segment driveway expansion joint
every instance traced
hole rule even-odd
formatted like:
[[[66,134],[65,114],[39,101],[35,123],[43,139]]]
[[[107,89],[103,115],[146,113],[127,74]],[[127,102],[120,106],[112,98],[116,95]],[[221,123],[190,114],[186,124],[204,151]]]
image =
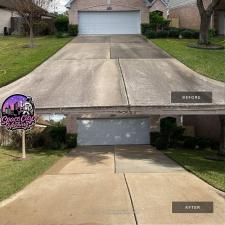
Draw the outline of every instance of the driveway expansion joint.
[[[127,178],[126,180],[126,175],[127,174],[123,173],[125,182],[128,192],[131,203],[132,208],[135,221],[136,225],[138,225],[138,222],[135,210],[134,204],[131,193],[128,183]]]

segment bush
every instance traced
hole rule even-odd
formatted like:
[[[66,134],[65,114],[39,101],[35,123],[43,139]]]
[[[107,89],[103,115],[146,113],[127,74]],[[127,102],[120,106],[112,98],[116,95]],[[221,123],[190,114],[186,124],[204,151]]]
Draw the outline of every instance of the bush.
[[[149,17],[150,25],[150,29],[155,30],[153,31],[163,30],[167,28],[168,28],[169,24],[170,24],[170,20],[163,19],[165,18],[158,13],[160,12],[150,12]]]
[[[69,27],[69,34],[72,36],[77,36],[78,34],[78,25],[70,24]]]
[[[50,33],[49,26],[47,22],[43,21],[38,21],[33,24],[34,34],[37,35],[49,35]]]
[[[157,37],[157,33],[155,31],[151,30],[147,30],[145,33],[145,35],[148,39],[149,38],[153,39]]]
[[[160,137],[156,139],[155,145],[158,150],[166,150],[168,147],[168,140],[167,139],[163,137]]]
[[[141,32],[144,36],[146,32],[149,28],[150,30],[150,24],[148,23],[145,23],[141,24]]]
[[[42,133],[40,138],[40,142],[42,146],[46,148],[57,149],[61,148],[65,145],[66,141],[66,128],[62,126],[58,126],[56,127],[47,127]]]
[[[204,138],[199,138],[197,141],[196,145],[201,149],[209,148],[211,144],[211,143],[210,139]]]
[[[163,38],[167,38],[168,37],[168,33],[170,32],[166,31],[160,31],[158,32],[157,33],[157,37]]]
[[[216,35],[216,33],[215,29],[210,28],[208,32],[209,36],[209,38],[214,38]]]
[[[186,148],[191,148],[191,149],[195,148],[197,141],[195,137],[186,137],[184,140],[183,147]]]
[[[197,31],[193,31],[193,37],[194,39],[198,39],[199,37],[199,32]]]
[[[169,33],[168,36],[174,38],[178,38],[180,33],[178,29],[172,29],[168,31],[170,32]]]
[[[77,145],[77,135],[75,134],[66,134],[66,147],[69,148],[75,148]]]
[[[181,32],[182,37],[185,38],[193,38],[194,34],[193,36],[193,31],[189,30],[185,30]]]
[[[220,143],[218,141],[212,140],[211,141],[210,146],[212,150],[219,150],[220,146]]]
[[[68,29],[69,21],[68,17],[63,15],[59,15],[55,20],[55,26],[57,31],[60,32],[68,32]]]
[[[155,146],[155,145],[157,138],[161,137],[160,136],[160,132],[151,132],[150,135],[150,141],[151,145]]]

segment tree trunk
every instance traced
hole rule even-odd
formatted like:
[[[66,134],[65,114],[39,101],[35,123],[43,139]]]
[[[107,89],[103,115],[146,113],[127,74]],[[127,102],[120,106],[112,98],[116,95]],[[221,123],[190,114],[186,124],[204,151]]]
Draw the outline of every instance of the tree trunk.
[[[224,157],[225,153],[225,116],[220,116],[221,133],[220,142],[220,148],[218,152],[219,155],[223,155]]]
[[[30,41],[30,45],[29,43],[30,48],[33,48],[34,47],[34,43],[33,36],[34,38],[33,29],[33,23],[32,16],[29,20],[29,27],[30,35],[29,34]]]
[[[203,13],[201,16],[200,32],[199,40],[199,44],[204,45],[208,45],[209,43],[209,38],[208,31],[210,27],[211,15],[212,14]]]

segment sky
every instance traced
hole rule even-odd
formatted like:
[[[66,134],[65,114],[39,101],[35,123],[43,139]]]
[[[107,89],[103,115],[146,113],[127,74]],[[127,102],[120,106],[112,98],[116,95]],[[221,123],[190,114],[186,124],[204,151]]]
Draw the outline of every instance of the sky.
[[[60,13],[62,13],[66,11],[67,9],[66,10],[65,5],[70,1],[68,0],[53,0],[54,3],[51,7],[49,11],[51,12],[55,12],[53,11]]]

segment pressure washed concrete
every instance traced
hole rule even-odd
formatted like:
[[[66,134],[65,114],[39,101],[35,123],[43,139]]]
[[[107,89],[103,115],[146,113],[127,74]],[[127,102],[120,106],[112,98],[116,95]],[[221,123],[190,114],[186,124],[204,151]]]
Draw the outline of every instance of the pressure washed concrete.
[[[17,225],[78,225],[82,224],[91,225],[145,225],[162,224],[177,225],[184,224],[225,225],[225,198],[223,194],[193,175],[186,171],[163,154],[149,146],[115,146],[97,147],[79,147],[58,162],[49,170],[43,175],[29,185],[23,190],[15,195],[10,201],[6,200],[0,204],[0,225],[6,225],[10,224]],[[214,205],[214,212],[211,214],[176,214],[172,213],[172,201],[213,201]]]

